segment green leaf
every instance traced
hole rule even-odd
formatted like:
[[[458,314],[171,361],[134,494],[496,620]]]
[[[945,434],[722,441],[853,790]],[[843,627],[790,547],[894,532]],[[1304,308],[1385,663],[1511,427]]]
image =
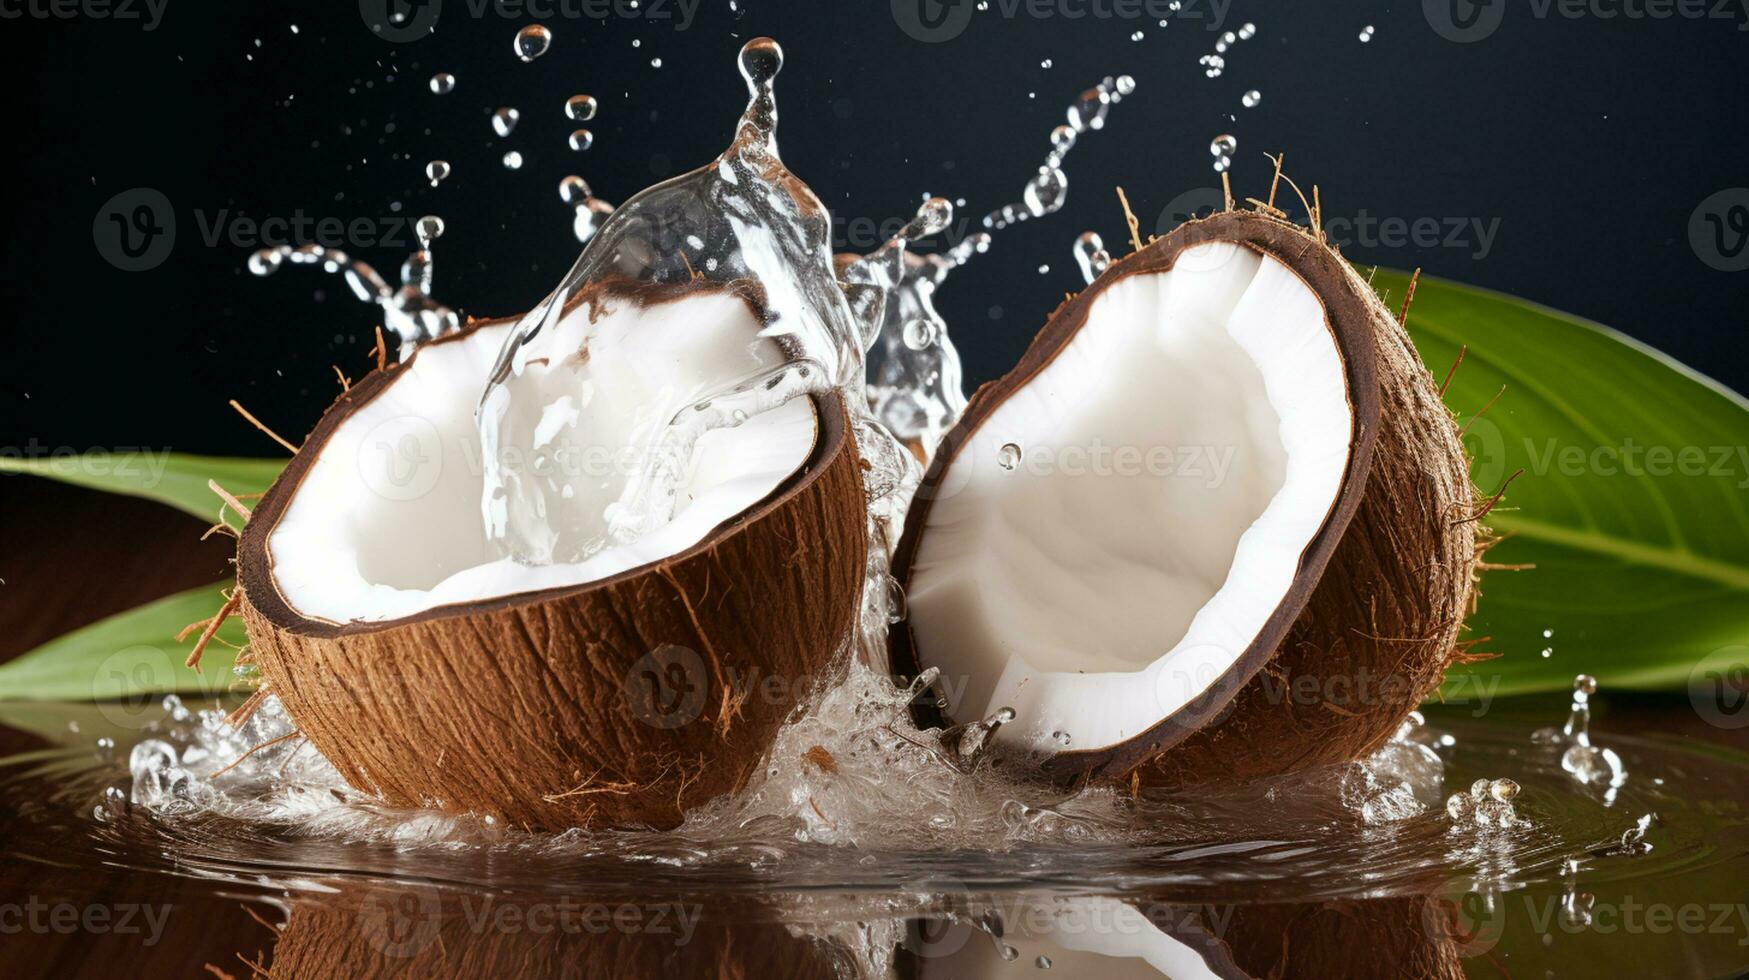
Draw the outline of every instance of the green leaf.
[[[244,638],[239,618],[229,619],[206,649],[198,672],[183,665],[199,633],[179,643],[174,636],[191,622],[212,617],[224,603],[218,587],[205,586],[161,599],[100,621],[50,641],[0,667],[0,700],[35,700],[98,701],[169,693],[222,694],[231,684],[235,650],[219,640],[241,645]]]
[[[1464,344],[1469,350],[1445,397],[1464,425],[1476,483],[1491,496],[1515,470],[1525,470],[1484,523],[1508,537],[1486,555],[1490,563],[1534,563],[1535,570],[1488,572],[1469,636],[1489,638],[1477,647],[1503,656],[1456,671],[1444,691],[1454,697],[1570,689],[1574,674],[1591,673],[1606,687],[1683,687],[1710,663],[1741,661],[1749,626],[1749,401],[1657,352],[1607,328],[1500,294],[1423,278],[1418,287],[1407,326],[1433,376],[1442,380]],[[1401,298],[1408,278],[1382,270],[1373,281],[1381,291]],[[1504,386],[1497,403],[1476,417]]]
[[[207,484],[212,479],[230,493],[241,496],[266,491],[286,463],[272,459],[207,457],[147,450],[131,452],[95,453],[22,458],[0,452],[0,473],[26,473],[108,492],[146,498],[163,503],[208,521],[217,520],[221,503]]]

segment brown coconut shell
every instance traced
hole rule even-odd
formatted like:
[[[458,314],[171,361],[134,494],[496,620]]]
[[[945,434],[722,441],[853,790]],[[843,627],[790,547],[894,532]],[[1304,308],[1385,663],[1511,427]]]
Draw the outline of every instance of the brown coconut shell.
[[[352,785],[391,804],[488,815],[525,828],[551,830],[599,824],[678,825],[686,809],[742,786],[792,708],[830,665],[855,620],[866,555],[861,474],[846,407],[836,395],[814,398],[820,431],[806,465],[756,506],[715,529],[695,546],[662,561],[586,584],[448,606],[392,621],[336,625],[304,618],[280,595],[267,542],[317,456],[341,422],[420,368],[417,354],[408,362],[371,373],[338,398],[253,512],[238,544],[239,584],[251,658],[300,731]],[[669,675],[683,700],[676,714],[652,714],[637,673],[653,666]],[[510,322],[500,320],[469,324],[468,331]]]
[[[934,493],[970,434],[1069,345],[1099,294],[1127,276],[1168,271],[1187,248],[1211,241],[1233,242],[1274,258],[1299,275],[1324,303],[1327,322],[1344,362],[1357,431],[1343,490],[1301,560],[1294,586],[1235,665],[1182,711],[1126,742],[1102,749],[1069,751],[1015,764],[1060,783],[1134,775],[1144,784],[1184,784],[1216,779],[1263,777],[1360,757],[1387,740],[1410,711],[1435,690],[1458,651],[1458,634],[1473,603],[1478,557],[1475,496],[1458,428],[1404,330],[1367,283],[1323,239],[1289,222],[1258,213],[1230,211],[1190,222],[1115,263],[1093,284],[1058,307],[1012,373],[979,389],[922,480],[894,560],[895,576],[906,587]],[[907,676],[931,665],[909,628],[900,628],[889,637],[894,669]],[[930,716],[928,704],[919,710],[927,724],[975,720]]]

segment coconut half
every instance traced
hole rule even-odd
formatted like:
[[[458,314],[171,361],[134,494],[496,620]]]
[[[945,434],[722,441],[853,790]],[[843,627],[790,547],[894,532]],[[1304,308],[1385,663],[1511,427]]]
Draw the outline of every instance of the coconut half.
[[[1125,774],[1139,767],[1169,780],[1265,774],[1356,755],[1385,738],[1443,676],[1472,586],[1476,532],[1465,507],[1473,498],[1455,425],[1400,327],[1367,285],[1321,240],[1291,224],[1258,214],[1228,212],[1186,225],[1118,263],[1054,314],[1014,371],[980,390],[937,454],[912,505],[895,563],[910,615],[891,643],[896,670],[940,669],[946,722],[970,722],[1012,707],[1016,719],[996,732],[997,745],[1042,760],[1045,773],[1060,778]],[[1364,679],[1377,693],[1345,705],[1323,694],[1349,695]]]
[[[860,473],[845,406],[837,396],[802,398],[700,439],[669,524],[578,563],[531,566],[500,557],[486,537],[479,507],[484,470],[473,410],[514,320],[476,322],[353,384],[325,415],[286,470],[254,510],[238,547],[242,601],[253,660],[300,730],[355,786],[393,803],[493,815],[517,824],[552,829],[603,821],[672,825],[689,806],[740,786],[811,678],[823,672],[854,620],[865,554]],[[562,330],[585,318],[596,327],[675,342],[672,350],[630,350],[621,393],[597,392],[603,400],[634,398],[640,388],[684,387],[698,366],[689,352],[757,348],[762,316],[739,291],[687,287],[670,294],[591,295],[566,312]]]

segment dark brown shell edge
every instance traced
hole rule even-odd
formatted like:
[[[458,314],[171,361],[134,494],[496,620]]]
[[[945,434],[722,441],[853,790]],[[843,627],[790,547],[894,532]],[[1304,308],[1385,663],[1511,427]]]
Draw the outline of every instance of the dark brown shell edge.
[[[1074,337],[1098,293],[1126,276],[1168,270],[1185,248],[1208,241],[1231,241],[1274,256],[1306,280],[1323,301],[1345,363],[1357,430],[1343,493],[1302,559],[1295,586],[1236,664],[1185,711],[1126,742],[1102,749],[1058,753],[1042,760],[1007,758],[1006,765],[1062,782],[1123,775],[1141,765],[1144,782],[1182,782],[1261,775],[1354,756],[1389,737],[1402,717],[1436,686],[1455,647],[1455,637],[1473,587],[1475,529],[1451,513],[1451,503],[1473,499],[1455,426],[1406,336],[1367,284],[1319,238],[1285,221],[1247,212],[1225,212],[1186,225],[1115,264],[1101,279],[1057,309],[1012,373],[979,389],[923,479],[895,559],[895,576],[907,586],[920,528],[932,504],[931,490],[945,475],[965,439],[1013,391],[1029,382]],[[1401,703],[1300,710],[1281,696],[1281,682],[1305,675],[1327,679],[1340,651],[1369,623],[1383,625],[1366,607],[1370,581],[1383,562],[1393,573],[1412,566],[1420,577],[1389,575],[1433,612],[1440,626],[1415,639],[1425,653],[1398,652],[1408,678]],[[910,631],[894,629],[890,646],[895,672],[909,676],[921,668]],[[1405,504],[1423,503],[1408,531],[1451,546],[1429,549],[1402,542]],[[1422,469],[1433,471],[1437,491],[1413,501],[1415,476]],[[1375,447],[1382,428],[1390,428],[1391,458],[1382,477]],[[1449,563],[1455,574],[1429,585],[1428,561]],[[1365,513],[1367,544],[1348,544],[1356,515]],[[925,700],[917,710],[926,725],[946,722]],[[1331,559],[1350,568],[1326,586]],[[1410,635],[1373,630],[1372,638]],[[1267,663],[1270,685],[1256,681]]]
[[[846,408],[837,396],[814,398],[820,432],[807,464],[764,500],[678,555],[593,583],[449,606],[395,621],[338,625],[306,619],[290,609],[274,584],[267,541],[315,457],[341,422],[414,368],[414,359],[368,375],[340,396],[254,510],[238,546],[239,582],[252,659],[301,732],[353,786],[393,804],[487,815],[533,830],[608,824],[677,825],[686,809],[742,785],[808,684],[828,672],[855,619],[866,551],[860,467]],[[632,673],[645,657],[678,645],[694,655],[680,655],[685,680],[705,689],[695,717],[678,724],[645,722],[631,704]],[[437,345],[508,321],[477,321]]]

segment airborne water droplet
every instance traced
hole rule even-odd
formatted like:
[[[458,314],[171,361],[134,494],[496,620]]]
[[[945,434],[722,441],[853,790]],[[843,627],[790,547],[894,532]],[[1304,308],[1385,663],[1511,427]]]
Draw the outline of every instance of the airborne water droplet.
[[[581,177],[574,175],[569,175],[561,179],[559,186],[559,193],[562,201],[568,204],[575,205],[580,203],[590,196],[590,187]]]
[[[429,89],[435,94],[447,94],[455,88],[456,80],[452,73],[445,72],[438,72],[429,79]]]
[[[565,107],[566,114],[570,119],[578,121],[588,121],[594,118],[598,109],[598,102],[593,96],[582,94],[571,96],[566,102]]]
[[[1069,126],[1077,132],[1081,132],[1091,129],[1097,130],[1103,127],[1111,99],[1110,93],[1102,87],[1094,87],[1084,91],[1068,109],[1066,113]]]
[[[1110,254],[1105,251],[1102,239],[1096,232],[1088,231],[1077,238],[1074,248],[1076,261],[1085,281],[1090,284],[1110,266]]]
[[[445,160],[433,160],[426,165],[425,174],[431,186],[435,187],[451,174],[451,165]]]
[[[1374,25],[1366,25],[1360,32],[1358,38],[1361,43],[1369,43],[1374,35]]]
[[[614,210],[610,204],[597,198],[589,197],[575,207],[573,226],[574,235],[580,243],[586,243],[591,240]]]
[[[525,63],[531,62],[545,54],[550,46],[552,38],[551,32],[544,25],[534,24],[521,28],[514,37],[513,48],[519,59]]]
[[[445,223],[441,217],[434,215],[425,215],[418,219],[415,228],[415,232],[422,248],[428,249],[433,241],[441,237],[445,230]]]
[[[1262,95],[1258,90],[1254,89],[1245,93],[1242,98],[1242,103],[1244,107],[1249,108],[1256,107],[1261,101]]]
[[[520,119],[520,111],[512,107],[499,107],[492,116],[492,128],[499,137],[507,137],[512,133]]]
[[[1014,443],[1007,443],[999,448],[997,458],[998,465],[1004,470],[1011,472],[1018,467],[1022,459],[1022,450],[1020,446]]]
[[[1237,142],[1235,137],[1230,134],[1221,134],[1211,141],[1209,148],[1211,155],[1218,157],[1229,155],[1236,150]]]
[[[1023,201],[1029,212],[1034,216],[1042,216],[1058,210],[1065,200],[1067,191],[1067,176],[1059,169],[1052,167],[1046,167],[1031,181],[1027,184],[1023,191]]]
[[[268,275],[278,270],[282,262],[284,253],[275,248],[264,248],[252,254],[248,261],[248,267],[251,273],[258,276]]]
[[[521,168],[524,162],[523,155],[518,151],[512,150],[505,153],[502,158],[502,164],[506,169],[517,170]]]
[[[581,152],[590,149],[593,144],[593,133],[587,129],[577,129],[570,134],[567,143],[571,150]]]

